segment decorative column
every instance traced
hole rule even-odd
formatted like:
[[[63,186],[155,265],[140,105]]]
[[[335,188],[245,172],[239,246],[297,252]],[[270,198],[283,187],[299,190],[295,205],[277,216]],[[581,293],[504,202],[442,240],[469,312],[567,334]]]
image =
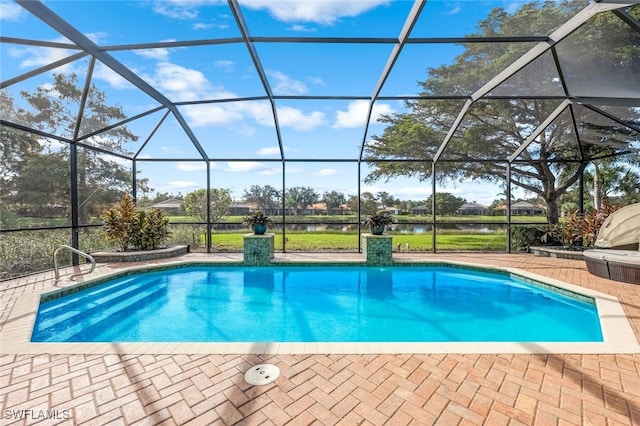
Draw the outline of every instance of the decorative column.
[[[275,234],[269,233],[258,235],[252,233],[244,235],[244,264],[254,266],[269,265],[274,256],[274,238]]]
[[[366,255],[366,263],[370,265],[381,266],[388,266],[393,264],[392,251],[393,246],[392,243],[392,236],[388,235],[384,235],[362,234],[364,239],[363,250]]]

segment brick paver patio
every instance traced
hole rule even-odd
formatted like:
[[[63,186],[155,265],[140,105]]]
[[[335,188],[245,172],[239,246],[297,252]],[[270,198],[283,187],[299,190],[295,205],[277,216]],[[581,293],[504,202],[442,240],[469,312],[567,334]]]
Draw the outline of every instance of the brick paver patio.
[[[0,390],[1,424],[21,424],[152,425],[159,424],[240,425],[410,425],[640,425],[640,354],[625,355],[537,354],[526,355],[496,354],[443,355],[439,354],[354,355],[55,355],[0,355]],[[536,257],[531,255],[479,254],[424,254],[421,258],[454,259],[475,263],[514,267],[619,297],[636,335],[640,338],[640,286],[615,282],[590,275],[581,261]],[[50,286],[50,273],[0,283],[0,322],[4,325],[17,296]],[[276,364],[282,373],[273,384],[251,387],[242,380],[246,369],[261,361]],[[312,254],[289,257],[310,260]]]

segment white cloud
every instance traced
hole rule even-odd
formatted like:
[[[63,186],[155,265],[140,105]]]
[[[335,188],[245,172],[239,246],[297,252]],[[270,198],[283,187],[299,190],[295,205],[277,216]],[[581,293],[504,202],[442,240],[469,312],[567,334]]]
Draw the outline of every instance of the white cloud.
[[[191,100],[197,99],[202,92],[211,90],[210,85],[203,73],[197,70],[188,68],[168,62],[159,62],[157,66],[153,79],[156,86],[172,94],[179,101]]]
[[[190,125],[194,127],[217,126],[224,126],[229,125],[234,122],[242,120],[243,117],[240,111],[238,111],[232,107],[213,104],[201,104],[199,105],[188,105],[180,108],[185,114],[185,115]]]
[[[179,171],[186,172],[202,171],[207,169],[207,167],[206,162],[202,161],[203,162],[181,162],[177,163],[176,167]]]
[[[200,5],[201,3],[197,1],[188,2],[184,1],[166,0],[162,1],[158,1],[154,3],[153,8],[154,12],[172,19],[185,20],[195,19],[199,16],[196,7]]]
[[[192,30],[203,30],[218,29],[223,30],[229,28],[229,23],[224,21],[229,21],[233,19],[230,14],[225,14],[217,16],[213,19],[207,15],[207,21],[201,21],[200,12],[199,8],[203,6],[214,5],[227,5],[226,0],[154,0],[152,10],[156,13],[174,20],[191,21],[198,20],[191,25]]]
[[[264,147],[258,150],[257,153],[259,155],[280,155],[280,148],[276,146],[277,147]],[[285,146],[284,148],[284,152],[288,151],[288,150]]]
[[[220,69],[227,71],[231,71],[235,68],[235,64],[234,62],[230,60],[222,59],[223,60],[218,60],[214,62],[214,67]]]
[[[222,87],[214,87],[202,72],[169,62],[161,61],[156,66],[153,75],[147,75],[139,74],[171,99],[175,101],[191,101],[199,99],[221,99],[238,97],[235,93],[226,90]],[[217,126],[228,126],[250,117],[260,125],[274,127],[273,111],[269,102],[255,101],[250,102],[187,105],[180,108],[192,127]],[[288,126],[300,130],[309,130],[325,124],[325,115],[320,112],[303,113],[301,110],[289,107],[279,107],[278,112],[279,123],[283,126]],[[291,91],[306,90],[303,84],[287,77],[283,74],[276,72],[275,77]],[[235,130],[244,134],[253,132],[252,128],[245,126],[236,126]],[[223,61],[218,65],[223,66],[228,65],[229,61]],[[113,82],[118,83],[114,78]]]
[[[114,88],[119,89],[126,89],[133,88],[133,85],[125,79],[108,67],[101,63],[97,63],[94,71],[93,78],[105,81]]]
[[[291,31],[300,32],[316,32],[317,30],[313,28],[310,28],[304,25],[296,24],[297,25],[293,25],[289,28]]]
[[[277,71],[267,71],[267,73],[272,79],[275,83],[273,87],[274,92],[284,95],[299,95],[307,93],[308,89],[306,85],[302,82],[294,79],[288,76],[281,72]]]
[[[228,172],[249,172],[260,171],[265,169],[268,167],[264,164],[259,162],[247,161],[249,162],[228,162],[227,166],[224,170]]]
[[[306,80],[313,84],[317,86],[324,86],[325,84],[322,78],[320,77],[307,77]]]
[[[278,107],[277,110],[279,122],[282,126],[287,126],[295,128],[297,130],[304,131],[311,130],[326,123],[324,113],[315,111],[305,115],[301,110],[289,107]]]
[[[229,25],[225,23],[209,23],[199,22],[194,24],[193,23],[192,28],[195,30],[199,30],[218,29],[223,30],[229,27]]]
[[[210,23],[199,22],[194,24],[193,23],[192,28],[195,30],[205,30],[210,29],[214,27],[214,24]]]
[[[0,4],[0,21],[11,21],[18,22],[23,19],[26,15],[26,11],[20,6],[18,4],[2,1]]]
[[[242,6],[252,9],[259,10],[265,9],[276,19],[286,22],[311,22],[326,25],[331,25],[341,18],[357,16],[379,6],[388,4],[389,0],[351,1],[319,1],[281,0],[277,1],[269,0],[245,0],[241,2]]]
[[[152,49],[148,49],[134,50],[133,52],[137,55],[147,59],[151,59],[161,61],[167,61],[169,58],[169,53],[170,53],[169,49],[163,48],[156,48]]]
[[[237,103],[205,104],[185,106],[181,108],[189,120],[190,124],[195,127],[213,125],[218,126],[227,125],[244,120],[248,116],[263,126],[274,127],[273,111],[267,102],[239,102]],[[298,109],[289,107],[277,107],[279,124],[283,127],[291,127],[303,131],[310,130],[325,124],[325,113],[315,111],[307,114]],[[233,129],[245,135],[254,133],[254,130],[246,126]]]
[[[15,48],[11,48],[9,51],[9,55],[13,58],[22,59],[19,64],[20,68],[35,68],[47,65],[70,56],[78,52],[73,52],[69,50],[56,48],[33,47]],[[68,63],[65,67],[70,67]],[[58,42],[60,40],[54,40]],[[61,70],[62,68],[57,69]]]
[[[239,134],[246,138],[250,138],[251,137],[256,133],[256,129],[254,127],[248,126],[240,126],[235,128],[235,129],[238,133]]]
[[[99,45],[104,43],[108,40],[109,34],[105,32],[93,32],[91,33],[85,33],[85,36],[95,43]],[[72,42],[68,41],[65,37],[65,40],[70,43]]]
[[[181,107],[188,119],[190,124],[194,127],[215,126],[228,126],[234,123],[244,120],[245,116],[249,116],[261,125],[273,127],[273,115],[270,106],[264,103],[248,102],[242,102],[238,103],[203,104],[195,105],[189,105]],[[246,136],[249,136],[255,133],[255,130],[248,126],[240,126],[233,129]]]
[[[22,68],[38,67],[48,65],[59,60],[69,57],[78,53],[78,50],[72,50],[61,48],[54,48],[34,46],[26,46],[24,47],[11,47],[8,52],[10,57],[22,60],[19,65]],[[106,33],[89,33],[85,35],[97,44],[107,37]],[[70,40],[61,36],[47,41],[59,43],[74,45]],[[56,69],[57,72],[72,72],[70,69],[73,63],[62,66]],[[0,2],[0,9],[6,3]]]
[[[366,122],[370,101],[362,100],[357,100],[349,103],[347,111],[340,110],[336,112],[336,122],[333,127],[336,128],[351,128],[362,127]],[[384,114],[389,114],[393,113],[393,110],[389,104],[377,102],[374,105],[371,117],[370,122],[376,122],[379,117]]]
[[[332,176],[337,174],[339,172],[335,169],[322,169],[318,171],[313,173],[314,176]]]
[[[247,114],[251,117],[258,123],[262,125],[270,127],[274,127],[273,110],[268,102],[242,102],[234,105],[240,113]]]
[[[443,14],[447,16],[450,16],[458,14],[462,9],[460,5],[458,4],[454,6],[444,12]]]
[[[373,122],[377,122],[381,115],[389,115],[394,113],[395,112],[392,107],[388,104],[384,103],[376,102],[373,107],[371,121]]]
[[[146,76],[145,79],[157,87],[170,98],[176,101],[186,101],[209,98],[215,99],[235,97],[234,93],[227,91],[220,87],[214,87],[200,71],[168,62],[158,62],[153,76]],[[196,105],[188,105],[181,108],[192,127],[212,126],[224,126],[243,119],[243,110],[236,105],[230,104],[200,104]]]

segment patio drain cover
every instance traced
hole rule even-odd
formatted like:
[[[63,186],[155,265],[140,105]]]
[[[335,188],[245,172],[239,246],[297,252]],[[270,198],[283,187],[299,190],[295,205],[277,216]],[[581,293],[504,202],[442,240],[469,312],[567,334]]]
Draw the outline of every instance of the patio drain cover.
[[[252,367],[245,372],[244,378],[246,382],[252,385],[265,385],[270,383],[274,381],[278,378],[280,374],[280,370],[277,366],[270,364],[259,364]]]

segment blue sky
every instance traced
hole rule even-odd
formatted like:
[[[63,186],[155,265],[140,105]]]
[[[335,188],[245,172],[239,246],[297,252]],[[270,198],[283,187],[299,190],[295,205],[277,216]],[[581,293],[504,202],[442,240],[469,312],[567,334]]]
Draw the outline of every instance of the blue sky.
[[[101,46],[239,37],[239,33],[227,2],[191,0],[167,1],[44,1],[45,5]],[[178,108],[211,158],[234,159],[245,158],[252,161],[213,161],[212,166],[212,186],[232,189],[234,197],[240,198],[243,189],[254,184],[282,186],[281,163],[265,161],[278,159],[280,155],[269,101],[246,101],[182,106]],[[110,51],[111,55],[157,89],[170,100],[177,102],[264,96],[265,92],[246,47],[242,42],[201,46]],[[256,49],[275,95],[370,97],[392,49],[392,44],[339,45],[324,43],[256,43]],[[239,2],[252,37],[286,36],[333,37],[398,37],[412,1],[283,1],[254,0]],[[288,159],[318,159],[337,160],[358,158],[369,103],[365,100],[281,100],[276,103],[285,154]],[[200,157],[173,117],[169,115],[139,155],[139,160],[165,158],[184,160],[167,163],[142,162],[138,168],[158,192],[186,193],[205,185],[204,164],[186,161]],[[411,37],[460,37],[474,32],[476,22],[498,6],[514,12],[524,1],[428,1]],[[427,79],[427,68],[451,63],[462,48],[450,43],[407,47],[394,68],[380,94],[385,97],[419,94],[418,82]],[[356,163],[294,161],[286,164],[287,186],[312,186],[321,193],[332,189],[355,195],[358,189],[358,172]],[[99,62],[91,82],[107,94],[107,103],[120,105],[129,117],[159,106],[157,102]],[[73,54],[72,50],[3,43],[1,53],[3,81]],[[16,4],[0,0],[1,30],[2,36],[60,42],[67,40]],[[424,199],[431,193],[431,184],[413,179],[396,179],[360,187],[364,191],[386,191],[401,199]],[[489,204],[502,190],[494,185],[466,182],[443,189],[469,200]],[[401,101],[377,101],[367,139],[385,128],[374,120],[380,115],[405,112]],[[165,113],[159,112],[127,125],[145,141]],[[52,81],[50,71],[11,86],[8,91],[18,100],[20,90],[29,90]],[[53,71],[85,74],[89,61],[85,57]],[[127,147],[134,153],[142,146],[140,142]],[[363,165],[361,179],[369,170]]]

